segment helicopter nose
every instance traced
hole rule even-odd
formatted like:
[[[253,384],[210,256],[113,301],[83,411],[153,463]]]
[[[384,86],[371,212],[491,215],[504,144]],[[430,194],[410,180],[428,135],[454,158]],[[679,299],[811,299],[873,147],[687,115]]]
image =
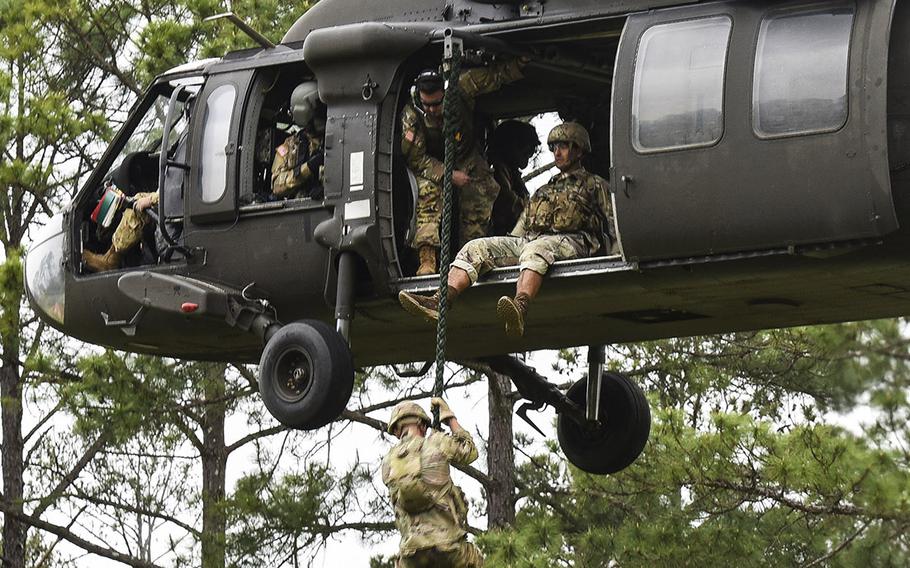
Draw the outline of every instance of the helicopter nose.
[[[47,319],[60,325],[64,325],[65,298],[64,245],[63,214],[58,212],[41,230],[26,255],[24,271],[26,293],[34,309]]]

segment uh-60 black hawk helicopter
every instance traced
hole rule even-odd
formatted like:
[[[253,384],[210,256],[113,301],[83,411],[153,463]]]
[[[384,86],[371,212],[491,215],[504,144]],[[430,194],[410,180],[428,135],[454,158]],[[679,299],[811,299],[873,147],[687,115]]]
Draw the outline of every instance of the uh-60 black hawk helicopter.
[[[477,99],[476,118],[482,130],[503,119],[556,111],[589,127],[595,148],[585,166],[610,179],[621,254],[555,264],[523,339],[507,339],[495,319],[495,299],[513,287],[518,268],[495,269],[449,316],[448,353],[454,359],[481,357],[514,376],[519,391],[534,404],[549,403],[558,410],[560,442],[569,459],[588,472],[614,472],[635,460],[648,434],[650,415],[640,391],[620,375],[601,373],[601,349],[592,349],[589,377],[564,395],[531,370],[503,353],[872,318],[910,314],[910,199],[910,3],[885,0],[734,1],[705,3],[676,0],[386,0],[322,0],[297,21],[277,46],[260,37],[261,47],[175,68],[155,79],[72,204],[53,219],[27,255],[26,276],[30,300],[48,324],[83,340],[133,352],[215,360],[260,361],[261,390],[269,410],[284,424],[311,429],[337,418],[351,394],[354,366],[427,360],[434,350],[434,333],[402,310],[395,299],[400,290],[432,291],[439,279],[414,276],[415,261],[407,243],[416,194],[401,154],[399,114],[417,72],[440,63],[446,47],[462,45],[470,63],[522,54],[530,58],[522,80]],[[268,192],[270,164],[284,133],[288,100],[295,86],[314,79],[326,108],[324,199],[261,201],[255,197]],[[113,179],[124,191],[159,191],[155,233],[119,270],[90,274],[81,263],[82,251],[106,249],[89,217],[103,189]]]

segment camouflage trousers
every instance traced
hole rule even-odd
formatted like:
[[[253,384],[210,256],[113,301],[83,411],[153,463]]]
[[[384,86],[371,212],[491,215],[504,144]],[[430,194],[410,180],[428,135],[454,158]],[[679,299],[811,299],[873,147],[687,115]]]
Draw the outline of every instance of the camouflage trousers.
[[[469,242],[461,248],[451,266],[465,270],[468,274],[472,284],[482,275],[497,267],[520,265],[522,270],[531,270],[542,275],[546,274],[550,265],[556,261],[582,257],[590,254],[590,250],[582,236],[575,234],[556,234],[552,235],[539,235],[534,238],[509,236],[493,237],[478,239]]]
[[[123,211],[122,217],[112,237],[112,244],[115,251],[120,252],[125,252],[138,244],[141,239],[144,226],[151,220],[145,213],[139,213],[130,207]],[[142,198],[155,196],[154,192],[150,193],[138,193],[134,196],[137,201]]]
[[[458,236],[460,244],[488,235],[492,216],[492,208],[500,189],[493,177],[489,167],[482,158],[475,158],[469,167],[458,167],[469,174],[473,180],[468,184],[456,189],[459,211],[459,227]],[[413,247],[429,246],[440,247],[440,229],[443,204],[442,185],[429,179],[417,176],[418,198],[416,209],[416,232]]]
[[[483,568],[483,557],[479,550],[476,546],[465,539],[460,541],[450,550],[444,550],[433,548],[419,550],[411,555],[400,556],[397,563],[397,568]]]

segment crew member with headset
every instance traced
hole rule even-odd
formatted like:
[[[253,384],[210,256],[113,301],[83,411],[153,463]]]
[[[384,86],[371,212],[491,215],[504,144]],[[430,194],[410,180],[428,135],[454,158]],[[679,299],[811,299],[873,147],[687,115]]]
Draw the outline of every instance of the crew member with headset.
[[[322,182],[324,167],[324,137],[327,108],[319,99],[317,82],[307,81],[297,86],[292,93],[290,103],[292,120],[300,129],[292,133],[277,147],[272,165],[271,185],[272,193],[276,198],[285,199],[299,197],[322,199],[324,192]]]
[[[444,173],[444,126],[443,103],[446,84],[438,71],[430,69],[420,73],[415,80],[411,101],[404,106],[401,117],[402,131],[401,147],[409,168],[417,179],[418,197],[416,208],[417,226],[413,246],[417,249],[420,261],[417,276],[436,273],[437,255],[440,244],[440,225],[442,206],[442,188]],[[459,90],[460,119],[455,135],[457,154],[453,182],[458,192],[460,223],[458,234],[461,243],[488,235],[492,206],[499,192],[499,186],[493,178],[489,165],[482,155],[474,129],[474,109],[476,96],[497,90],[503,85],[522,78],[521,68],[528,60],[521,58],[494,65],[466,70],[460,74],[458,81]]]

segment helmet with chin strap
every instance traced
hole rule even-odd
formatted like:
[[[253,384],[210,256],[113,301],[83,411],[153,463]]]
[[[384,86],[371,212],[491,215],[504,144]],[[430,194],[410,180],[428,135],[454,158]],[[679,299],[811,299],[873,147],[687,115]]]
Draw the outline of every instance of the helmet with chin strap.
[[[399,403],[393,408],[388,425],[388,432],[394,434],[400,426],[413,423],[418,423],[422,422],[429,426],[430,418],[419,404],[412,401],[404,401]]]
[[[574,143],[586,153],[590,153],[592,149],[589,135],[586,129],[580,124],[573,122],[567,122],[556,126],[551,130],[548,136],[547,143],[562,142]]]

